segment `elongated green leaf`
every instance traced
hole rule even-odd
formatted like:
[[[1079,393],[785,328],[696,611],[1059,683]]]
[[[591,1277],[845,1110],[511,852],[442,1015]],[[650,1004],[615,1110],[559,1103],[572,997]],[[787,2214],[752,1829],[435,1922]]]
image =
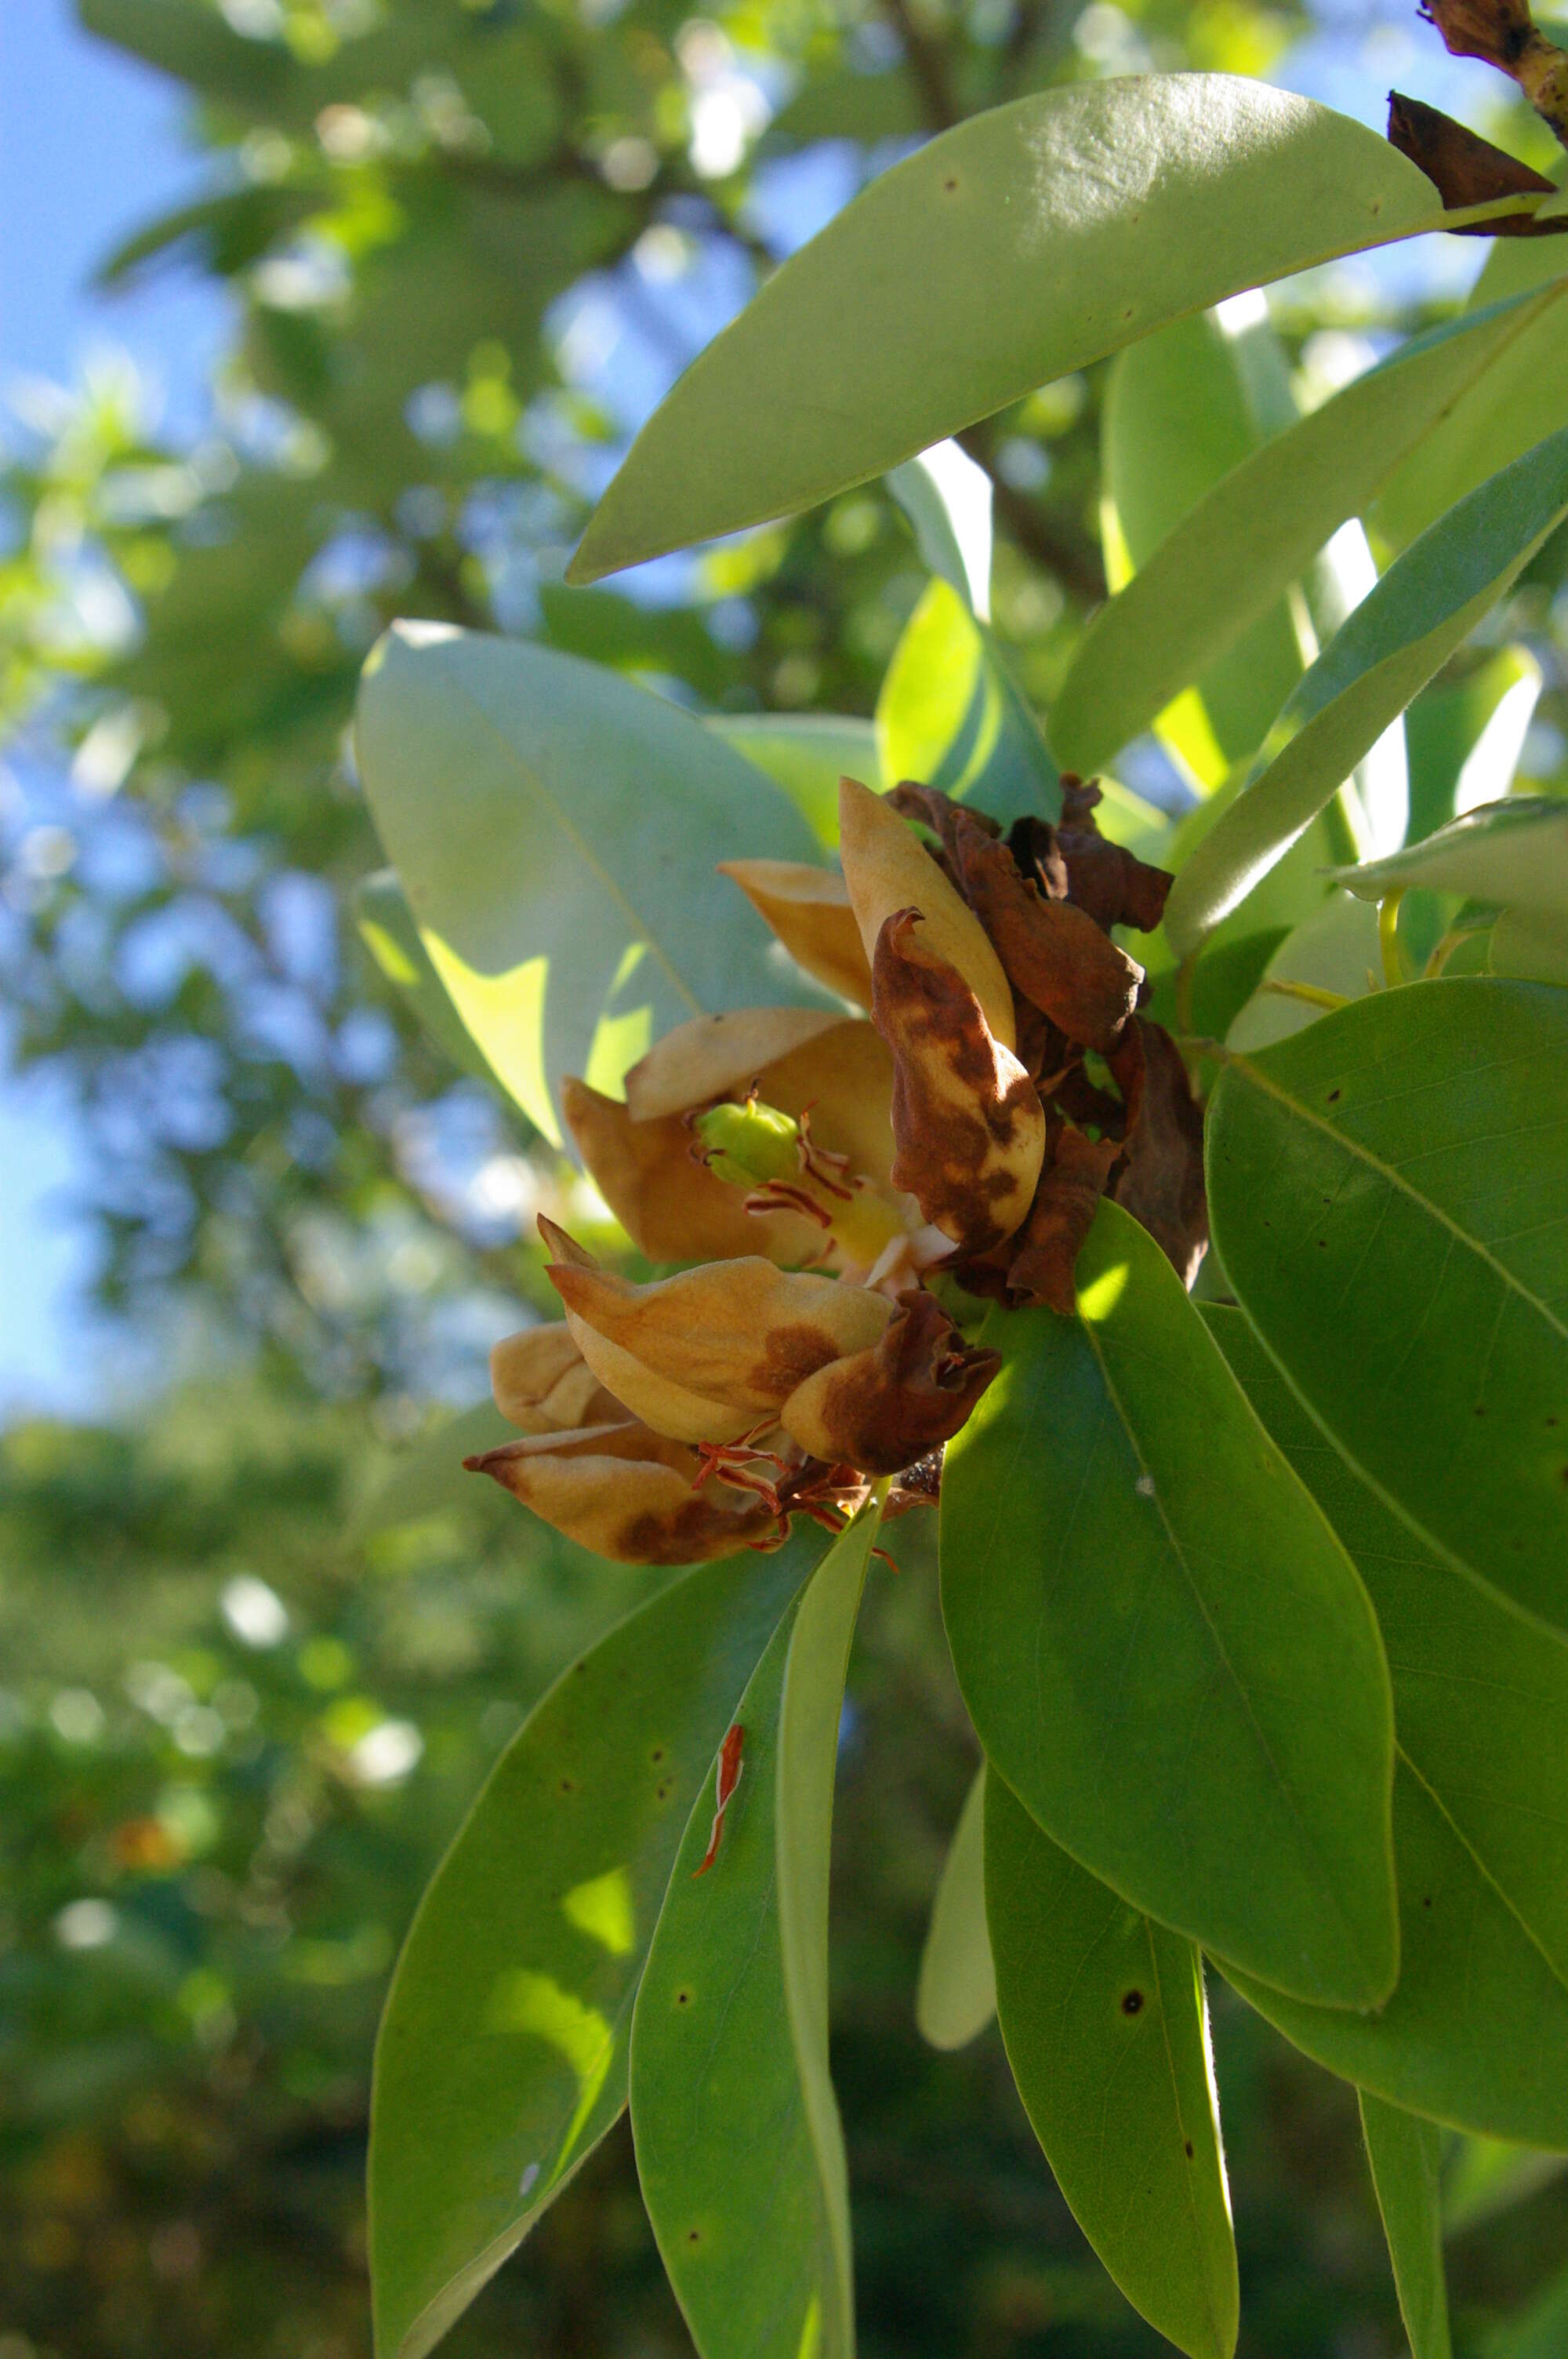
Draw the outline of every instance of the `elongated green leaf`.
[[[948,440],[892,470],[886,478],[887,488],[908,519],[926,569],[948,583],[981,622],[989,620],[993,538],[991,482],[981,468],[954,441]]]
[[[1127,584],[1090,622],[1051,713],[1050,737],[1061,761],[1086,773],[1098,767],[1253,626],[1344,521],[1364,511],[1373,493],[1406,452],[1446,417],[1455,402],[1564,291],[1565,284],[1492,306],[1412,341],[1306,417],[1245,457],[1181,515]]]
[[[1566,428],[1490,479],[1413,543],[1350,616],[1292,696],[1270,737],[1261,771],[1204,841],[1173,886],[1164,920],[1171,941],[1184,955],[1269,872],[1390,723],[1503,592],[1568,508],[1568,432]]]
[[[1362,2126],[1380,2213],[1383,2220],[1399,2299],[1413,2359],[1451,2359],[1452,2348],[1443,2253],[1440,2190],[1442,2139],[1437,2126],[1364,2092],[1358,2093]]]
[[[990,633],[974,618],[961,596],[943,579],[932,581],[903,631],[883,679],[875,715],[881,771],[890,786],[908,777],[934,786],[1007,823],[1019,816],[1059,817],[1061,807],[1059,778],[1037,722],[1014,682]]]
[[[699,358],[643,430],[590,524],[571,571],[585,581],[668,549],[802,508],[887,470],[1026,393],[1220,298],[1341,254],[1432,228],[1441,216],[1432,183],[1370,131],[1316,104],[1236,76],[1185,74],[1132,77],[1054,89],[969,119],[882,175],[768,281],[748,310]]]
[[[838,840],[838,783],[845,773],[875,790],[881,791],[876,730],[870,720],[814,713],[708,715],[704,725],[719,740],[773,779],[793,801],[822,849],[836,850]]]
[[[1272,430],[1295,416],[1284,356],[1262,319],[1230,332],[1212,311],[1177,321],[1119,354],[1109,375],[1103,411],[1103,469],[1108,575],[1118,589],[1151,560],[1184,517]],[[1303,669],[1297,631],[1281,595],[1259,603],[1238,644],[1175,683],[1187,692],[1145,714],[1201,788],[1212,792],[1238,763],[1254,754]],[[1142,677],[1141,649],[1130,669],[1133,682]],[[1098,768],[1104,755],[1098,752],[1086,767]],[[1053,712],[1053,741],[1061,734]]]
[[[1350,1467],[1299,1403],[1238,1310],[1210,1306],[1204,1313],[1258,1412],[1336,1527],[1368,1583],[1384,1633],[1394,1681],[1399,1754],[1394,1820],[1401,1913],[1401,1968],[1397,1990],[1377,2016],[1298,2007],[1244,1977],[1234,1977],[1251,2001],[1311,2055],[1394,2104],[1490,2135],[1551,2147],[1568,2144],[1568,1838],[1547,1798],[1568,1780],[1568,1652],[1431,1552]]]
[[[827,1910],[833,1786],[845,1669],[876,1518],[867,1515],[836,1543],[764,1655],[734,1715],[743,1730],[741,1775],[711,1871],[697,1875],[711,1835],[712,1788],[700,1793],[687,1828],[637,2002],[633,2034],[632,2112],[643,2190],[665,2267],[703,2359],[745,2351],[749,2359],[849,2359],[854,2342],[851,2256],[845,2159],[827,2064]]]
[[[365,666],[355,730],[359,765],[375,820],[440,981],[498,1075],[546,1136],[559,1138],[552,1099],[565,1071],[611,1090],[655,1035],[697,1014],[820,994],[770,958],[766,928],[713,865],[729,856],[811,857],[809,831],[771,781],[676,707],[610,672],[535,646],[424,625],[400,625],[384,637]]]
[[[1470,810],[1426,838],[1380,860],[1334,871],[1335,880],[1363,899],[1376,901],[1397,890],[1420,886],[1502,906],[1517,905],[1557,916],[1568,926],[1568,802],[1551,798],[1519,796],[1495,801]]]
[[[925,2039],[937,2049],[954,2049],[967,2045],[982,2031],[996,2009],[996,1986],[986,1919],[983,1849],[986,1775],[983,1764],[965,1801],[937,1889],[921,1962],[915,2004],[916,2023]]]
[[[355,892],[354,908],[359,930],[381,972],[405,993],[432,1042],[460,1069],[488,1078],[491,1069],[465,1026],[438,974],[395,871],[384,868],[362,879]]]
[[[984,1332],[1004,1365],[948,1454],[942,1500],[943,1605],[958,1680],[988,1757],[1049,1834],[1133,1905],[1301,1996],[1345,2006],[1377,2005],[1393,1985],[1397,1956],[1390,1826],[1392,1734],[1388,1674],[1369,1603],[1339,1542],[1257,1421],[1167,1261],[1142,1228],[1107,1203],[1078,1261],[1079,1315],[994,1313]]]
[[[1379,495],[1374,513],[1379,533],[1397,548],[1406,545],[1489,475],[1557,429],[1563,418],[1561,387],[1568,363],[1568,305],[1553,303],[1542,310],[1483,376],[1456,401],[1451,414],[1404,459]],[[1564,256],[1553,239],[1498,239],[1469,296],[1467,310],[1473,315],[1519,295],[1532,296],[1562,277]]]
[[[1230,2359],[1238,2332],[1238,2277],[1199,1957],[1190,1941],[1154,1925],[1054,1845],[995,1774],[988,1781],[985,1819],[985,1880],[1002,2037],[1024,2106],[1074,2216],[1123,2293],[1162,2333],[1195,2359]]]
[[[1464,977],[1372,995],[1266,1050],[1231,1059],[1210,1104],[1207,1151],[1214,1239],[1234,1289],[1274,1358],[1353,1463],[1448,1561],[1561,1631],[1568,1626],[1568,995],[1550,985]]]
[[[625,2100],[632,2005],[683,1828],[739,1697],[792,1596],[827,1544],[813,1530],[770,1557],[745,1554],[694,1571],[660,1593],[563,1674],[506,1751],[422,1901],[393,1982],[376,2049],[370,2166],[372,2270],[378,2350],[384,2359],[422,2359],[491,2277],[619,2114]]]

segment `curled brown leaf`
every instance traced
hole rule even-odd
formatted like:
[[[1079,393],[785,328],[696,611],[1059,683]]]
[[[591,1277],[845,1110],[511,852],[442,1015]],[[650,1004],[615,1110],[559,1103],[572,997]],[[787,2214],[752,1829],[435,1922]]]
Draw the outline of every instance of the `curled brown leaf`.
[[[781,1411],[781,1421],[791,1439],[814,1457],[847,1462],[871,1474],[892,1474],[922,1460],[958,1431],[1001,1364],[999,1353],[966,1346],[947,1315],[930,1295],[919,1290],[900,1297],[896,1315],[875,1346],[820,1370],[796,1388]]]
[[[1169,1034],[1159,1024],[1139,1016],[1109,1065],[1126,1102],[1125,1161],[1110,1190],[1115,1201],[1153,1235],[1186,1285],[1191,1286],[1208,1242],[1208,1224],[1203,1159],[1204,1120],[1202,1108],[1194,1099],[1184,1061]]]

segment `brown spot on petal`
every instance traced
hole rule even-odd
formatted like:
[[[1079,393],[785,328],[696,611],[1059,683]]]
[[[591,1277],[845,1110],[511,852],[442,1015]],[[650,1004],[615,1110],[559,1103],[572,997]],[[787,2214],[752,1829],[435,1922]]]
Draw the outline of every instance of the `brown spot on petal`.
[[[873,1020],[893,1055],[892,1116],[895,1150],[892,1184],[914,1194],[926,1221],[938,1226],[966,1252],[979,1252],[1015,1230],[1026,1214],[1044,1158],[1046,1125],[1041,1103],[1022,1064],[990,1032],[979,1002],[959,973],[925,942],[916,912],[909,908],[890,915],[881,930],[873,961]]]
[[[594,1553],[622,1562],[657,1564],[696,1563],[750,1546],[771,1545],[782,1535],[778,1519],[763,1500],[718,1484],[693,1488],[701,1465],[696,1452],[668,1440],[631,1419],[572,1434],[533,1437],[464,1462],[470,1471],[487,1473],[551,1526]]]
[[[790,1437],[813,1457],[845,1462],[870,1474],[892,1473],[925,1458],[958,1430],[1000,1365],[1000,1353],[966,1347],[950,1320],[932,1296],[918,1290],[901,1298],[896,1317],[875,1347],[825,1368],[806,1381],[785,1404],[780,1419]]]
[[[1119,924],[1151,932],[1160,924],[1173,878],[1101,835],[1094,813],[1101,799],[1098,784],[1068,772],[1062,775],[1063,815],[1055,830],[1033,818],[1018,821],[1009,834],[1009,846],[1023,874],[1037,880],[1049,898],[1067,898],[1106,930]]]
[[[1007,1270],[1008,1296],[1018,1305],[1044,1305],[1065,1316],[1076,1311],[1075,1266],[1111,1169],[1123,1151],[1116,1139],[1093,1140],[1071,1125],[1063,1125],[1054,1140],[1053,1157],[1040,1184],[1016,1254]]]
[[[1045,897],[1035,884],[1023,878],[1008,847],[972,830],[959,837],[965,890],[1000,954],[1011,982],[1018,993],[1046,1015],[1070,1039],[1104,1053],[1113,1048],[1136,1004],[1143,972],[1109,938],[1092,916],[1070,903]]]
[[[1553,182],[1442,112],[1394,91],[1390,93],[1389,142],[1418,167],[1436,187],[1445,209],[1455,210],[1519,193],[1555,193]],[[1463,235],[1539,235],[1568,232],[1568,218],[1538,223],[1530,212],[1493,219],[1453,233]]]
[[[1127,1103],[1125,1162],[1110,1190],[1114,1199],[1154,1236],[1186,1285],[1191,1286],[1207,1245],[1208,1226],[1203,1161],[1203,1112],[1194,1099],[1184,1063],[1169,1034],[1157,1023],[1140,1016],[1130,1027],[1124,1042],[1109,1064]]]

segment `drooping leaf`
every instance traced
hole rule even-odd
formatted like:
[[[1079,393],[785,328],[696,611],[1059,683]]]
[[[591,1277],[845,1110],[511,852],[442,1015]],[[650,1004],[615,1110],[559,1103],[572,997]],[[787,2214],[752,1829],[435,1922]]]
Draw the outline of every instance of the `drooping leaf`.
[[[920,1966],[915,2003],[916,2024],[927,2043],[940,2049],[960,2049],[979,2035],[996,2010],[996,1986],[986,1919],[983,1860],[986,1773],[982,1763],[961,1810],[935,1896]]]
[[[1230,2359],[1238,2331],[1238,2277],[1199,1957],[1191,1942],[1151,1922],[1055,1846],[994,1772],[986,1783],[985,1885],[1002,2037],[1022,2099],[1063,2193],[1089,2242],[1128,2299],[1191,2359]]]
[[[1286,361],[1264,319],[1233,329],[1210,311],[1174,322],[1119,354],[1107,383],[1102,431],[1108,576],[1118,590],[1151,560],[1187,514],[1268,436],[1295,418]],[[1165,700],[1076,768],[1092,770],[1149,719],[1193,779],[1211,792],[1239,762],[1254,754],[1303,669],[1297,630],[1281,594],[1259,603],[1238,643],[1176,681],[1176,701]],[[1136,696],[1146,661],[1142,647],[1124,671],[1127,691]],[[1059,701],[1052,715],[1053,743],[1060,742]],[[1176,596],[1184,612],[1189,592],[1184,584]]]
[[[1166,932],[1184,956],[1267,875],[1393,720],[1505,591],[1568,508],[1568,431],[1566,428],[1487,481],[1407,549],[1346,623],[1293,694],[1270,735],[1260,773],[1217,822],[1178,877],[1166,910]]]
[[[881,777],[891,787],[906,778],[937,788],[957,800],[968,801],[1005,824],[1021,816],[1059,818],[1061,802],[1058,777],[1037,721],[1009,671],[992,636],[945,579],[934,579],[917,605],[895,648],[878,697],[876,728]]]
[[[617,675],[536,647],[428,625],[402,625],[381,640],[365,667],[355,730],[359,765],[375,820],[440,981],[496,1072],[543,1132],[558,1139],[554,1101],[563,1072],[611,1091],[655,1036],[702,1012],[819,995],[806,979],[770,958],[767,932],[744,898],[713,871],[717,860],[747,855],[810,858],[810,832],[773,783],[679,709]]]
[[[1083,772],[1098,768],[1252,626],[1346,519],[1363,512],[1372,493],[1409,449],[1447,415],[1461,392],[1476,382],[1564,290],[1554,288],[1493,306],[1412,341],[1295,424],[1239,461],[1175,522],[1119,593],[1090,620],[1052,711],[1049,734],[1060,759]]]
[[[703,2359],[745,2351],[752,2359],[850,2359],[854,2343],[851,2253],[844,2150],[827,2065],[827,1906],[833,1788],[844,1674],[876,1518],[866,1515],[835,1544],[766,1652],[733,1715],[742,1729],[741,1771],[710,1871],[697,1874],[711,1834],[713,1788],[699,1793],[677,1857],[636,2006],[633,2034],[632,2110],[643,2195],[666,2269]]]
[[[1436,225],[1441,209],[1430,181],[1368,129],[1314,103],[1234,76],[1184,74],[1128,77],[1054,89],[965,121],[879,178],[770,279],[747,310],[702,354],[645,428],[591,521],[571,571],[584,581],[676,548],[802,508],[888,470],[1028,392],[1206,304],[1323,260]]]
[[[568,1669],[507,1749],[422,1901],[392,1984],[376,2050],[370,2166],[372,2273],[378,2348],[388,2359],[422,2359],[493,2273],[612,2122],[625,2101],[632,2006],[681,1834],[739,1697],[791,1598],[827,1544],[814,1528],[772,1557],[746,1554],[692,1571],[659,1594]]]
[[[943,1604],[958,1680],[988,1757],[1051,1836],[1133,1905],[1227,1956],[1244,1951],[1252,1970],[1300,1995],[1346,2007],[1379,2004],[1393,1983],[1397,1952],[1390,1827],[1392,1730],[1387,1669],[1367,1595],[1332,1531],[1259,1425],[1166,1259],[1145,1232],[1115,1206],[1103,1204],[1077,1266],[1078,1318],[1041,1311],[994,1314],[983,1333],[1004,1364],[947,1455],[942,1502]]]
[[[360,933],[382,973],[406,995],[431,1040],[460,1070],[488,1078],[490,1067],[467,1029],[435,968],[395,870],[379,870],[362,879],[354,893],[354,912]]]
[[[1443,2139],[1436,2125],[1399,2109],[1362,2090],[1359,2102],[1364,2137],[1388,2244],[1400,2308],[1413,2359],[1451,2359],[1452,2350],[1444,2260],[1440,2183]]]
[[[704,723],[715,736],[774,780],[795,804],[821,848],[832,852],[838,839],[838,785],[841,775],[849,775],[876,792],[882,789],[875,724],[861,718],[814,713],[710,715]]]
[[[1333,1523],[1365,1578],[1383,1630],[1394,1682],[1399,1756],[1393,1819],[1402,1919],[1400,1984],[1382,2010],[1365,2017],[1298,2006],[1238,1975],[1246,1996],[1311,2055],[1394,2104],[1493,2136],[1549,2147],[1568,2145],[1568,1838],[1544,1798],[1560,1790],[1568,1770],[1568,1651],[1442,1561],[1360,1478],[1303,1409],[1238,1309],[1209,1305],[1204,1313],[1258,1412]]]
[[[1382,859],[1334,871],[1335,880],[1363,899],[1377,902],[1394,891],[1419,886],[1505,907],[1516,905],[1553,916],[1568,928],[1568,802],[1550,797],[1509,797],[1473,809],[1424,839]]]
[[[1207,1169],[1214,1238],[1233,1288],[1272,1355],[1347,1457],[1445,1560],[1560,1631],[1568,1626],[1568,994],[1551,986],[1467,976],[1374,994],[1259,1053],[1231,1057],[1208,1110]]]

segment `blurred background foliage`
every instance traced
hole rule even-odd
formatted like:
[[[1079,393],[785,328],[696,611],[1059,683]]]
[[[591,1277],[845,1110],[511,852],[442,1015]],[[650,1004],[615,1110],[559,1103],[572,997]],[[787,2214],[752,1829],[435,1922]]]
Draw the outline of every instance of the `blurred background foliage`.
[[[0,973],[21,1061],[51,1073],[78,1112],[101,1297],[139,1353],[138,1397],[102,1428],[25,1422],[0,1441],[0,2359],[358,2358],[369,2349],[361,2185],[371,2042],[388,1969],[423,1883],[498,1748],[563,1660],[644,1593],[648,1576],[595,1564],[482,1497],[377,1530],[364,1506],[391,1451],[481,1392],[484,1347],[542,1295],[529,1238],[541,1202],[590,1216],[578,1183],[497,1094],[424,1040],[355,931],[352,887],[380,862],[343,738],[359,663],[386,619],[417,614],[521,634],[615,665],[700,710],[866,713],[926,579],[906,523],[882,487],[594,592],[562,586],[567,554],[639,419],[764,273],[914,138],[1044,83],[1158,66],[1266,73],[1337,26],[1285,0],[735,0],[699,16],[659,0],[79,0],[82,22],[182,86],[208,192],[104,258],[106,284],[180,269],[227,288],[233,332],[200,430],[173,438],[128,365],[18,395],[0,479],[0,720],[16,767],[0,777]],[[835,1937],[836,2063],[849,2135],[866,2352],[1131,2355],[1157,2348],[1087,2255],[1032,2142],[996,2043],[937,2059],[917,2045],[910,2006],[925,1914],[972,1763],[918,1534],[872,1594],[850,1690]],[[1403,2347],[1350,2095],[1221,1996],[1217,2031],[1247,2295],[1243,2350],[1271,2359],[1379,2359]],[[994,484],[996,630],[1031,696],[1048,706],[1084,615],[1102,594],[1101,369],[1042,391],[966,440]],[[619,2133],[452,2335],[454,2354],[684,2352]],[[1568,2193],[1541,2163],[1467,2146],[1453,2157],[1454,2298],[1461,2347],[1493,2359],[1555,2359],[1568,2341]],[[1343,267],[1280,292],[1272,314],[1299,401],[1319,400],[1389,342],[1461,299],[1452,249],[1435,276]],[[1565,648],[1556,546],[1534,564],[1492,636],[1542,683],[1523,765],[1532,787],[1561,789]],[[1472,666],[1430,690],[1408,734],[1422,830],[1449,815],[1459,763],[1497,701]],[[1539,162],[1543,134],[1483,82],[1465,84],[1469,120]],[[1176,810],[1188,788],[1152,739],[1127,761],[1128,783]]]

